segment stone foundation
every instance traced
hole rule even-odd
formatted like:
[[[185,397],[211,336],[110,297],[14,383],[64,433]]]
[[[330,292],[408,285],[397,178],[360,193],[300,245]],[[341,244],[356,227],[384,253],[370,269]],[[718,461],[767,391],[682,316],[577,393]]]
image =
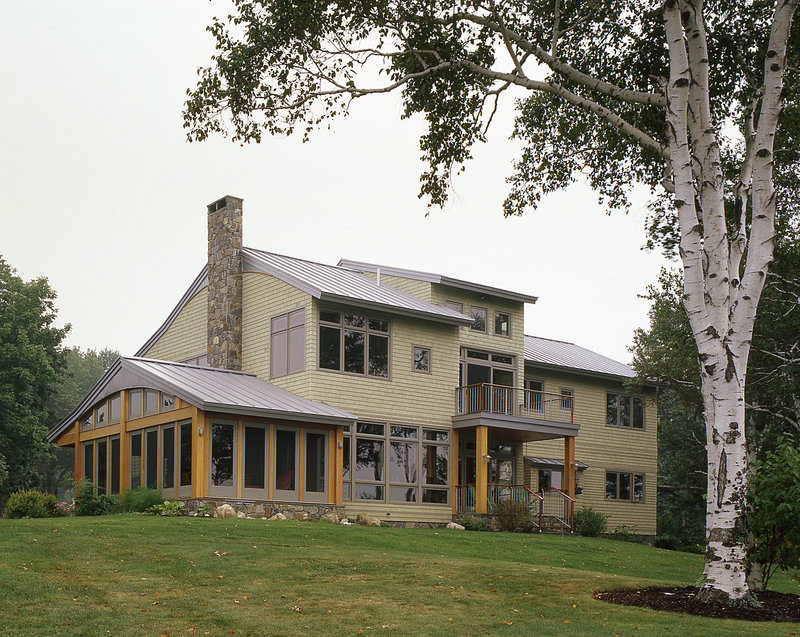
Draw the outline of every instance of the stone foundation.
[[[278,513],[282,513],[287,519],[308,520],[319,520],[328,513],[335,513],[338,519],[346,518],[344,507],[325,503],[303,503],[295,502],[291,503],[271,501],[253,500],[243,500],[220,498],[193,498],[185,500],[187,512],[194,514],[201,505],[206,504],[214,508],[223,504],[228,504],[233,507],[237,514],[242,513],[247,517],[256,519],[269,518]]]

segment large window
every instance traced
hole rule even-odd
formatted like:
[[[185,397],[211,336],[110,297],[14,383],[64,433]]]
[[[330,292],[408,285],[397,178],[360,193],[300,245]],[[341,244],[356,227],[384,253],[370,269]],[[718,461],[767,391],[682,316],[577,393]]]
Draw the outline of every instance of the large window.
[[[486,322],[487,324],[487,310],[485,307],[475,306],[470,306],[470,315],[473,320],[473,324],[469,328],[474,331],[483,332],[487,332]]]
[[[356,426],[355,435],[346,435],[344,439],[343,494],[345,499],[419,503],[435,503],[446,504],[448,500],[450,446],[448,431],[396,424],[359,422]]]
[[[362,315],[344,313],[322,310],[320,314],[319,353],[319,368],[383,378],[387,378],[389,374],[389,320],[373,318]]]
[[[243,456],[243,474],[242,493],[243,497],[265,498],[267,485],[266,464],[267,442],[267,430],[264,425],[252,424],[245,424],[243,438],[244,443]]]
[[[507,312],[495,311],[495,324],[494,331],[495,335],[509,337],[511,334],[511,315]]]
[[[644,501],[645,497],[645,476],[642,474],[638,474],[626,472],[614,472],[606,471],[606,492],[605,496],[606,500],[616,500],[640,502]]]
[[[224,423],[212,423],[211,428],[210,487],[210,495],[235,495],[234,474],[234,460],[236,456],[235,439],[235,425]]]
[[[271,318],[270,363],[270,375],[274,378],[301,371],[305,369],[305,308],[300,308]]]
[[[275,437],[274,460],[275,474],[274,493],[275,499],[296,500],[298,496],[298,484],[297,467],[299,463],[298,452],[298,430],[293,428],[282,428],[276,427],[274,431]]]
[[[179,485],[180,495],[191,495],[192,473],[192,422],[184,422],[179,425],[179,434],[180,438],[179,443]]]
[[[610,392],[607,393],[606,416],[606,425],[611,426],[639,429],[644,429],[644,398],[640,396],[633,396]]]
[[[94,440],[83,444],[83,478],[95,485],[98,493],[109,494],[118,494],[120,490],[120,455],[119,436],[113,436]]]

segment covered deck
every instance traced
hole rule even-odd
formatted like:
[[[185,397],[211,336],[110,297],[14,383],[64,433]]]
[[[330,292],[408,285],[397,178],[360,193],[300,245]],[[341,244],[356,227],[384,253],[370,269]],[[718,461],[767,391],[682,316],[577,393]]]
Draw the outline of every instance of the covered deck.
[[[572,528],[575,492],[575,439],[581,427],[574,422],[574,398],[570,396],[484,383],[458,387],[455,393],[455,414],[452,418],[453,430],[453,449],[459,449],[459,438],[475,439],[474,481],[467,479],[472,477],[472,457],[459,459],[453,464],[452,489],[452,514],[473,513],[479,515],[491,513],[498,501],[507,500],[522,502],[529,506],[540,529],[544,527],[547,520],[554,521],[559,525]],[[564,439],[564,475],[561,489],[545,489],[538,493],[519,481],[512,483],[499,480],[490,451],[491,441],[531,442],[558,438]],[[469,470],[465,472],[463,465],[468,460],[470,464]]]

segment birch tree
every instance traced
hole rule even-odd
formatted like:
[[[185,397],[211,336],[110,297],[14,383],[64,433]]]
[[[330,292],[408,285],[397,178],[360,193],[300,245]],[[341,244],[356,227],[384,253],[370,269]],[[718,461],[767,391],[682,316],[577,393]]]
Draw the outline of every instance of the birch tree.
[[[200,69],[197,87],[189,92],[184,118],[190,140],[202,140],[214,133],[228,134],[236,142],[260,142],[264,134],[309,134],[327,119],[346,114],[353,99],[401,91],[407,118],[421,113],[428,128],[419,141],[425,166],[420,194],[435,206],[446,202],[453,173],[469,161],[473,144],[484,141],[499,101],[516,96],[516,135],[525,145],[511,175],[505,214],[518,214],[537,205],[542,195],[584,178],[610,208],[626,208],[633,183],[651,186],[654,227],[677,226],[684,274],[683,299],[701,364],[708,461],[707,536],[704,596],[736,601],[748,598],[745,498],[748,471],[744,430],[744,387],[751,335],[772,252],[776,206],[776,175],[798,169],[795,128],[779,125],[783,106],[797,113],[798,30],[792,22],[799,0],[748,0],[737,3],[696,0],[354,0],[293,2],[289,0],[234,0],[234,13],[209,25],[217,47],[211,66]]]

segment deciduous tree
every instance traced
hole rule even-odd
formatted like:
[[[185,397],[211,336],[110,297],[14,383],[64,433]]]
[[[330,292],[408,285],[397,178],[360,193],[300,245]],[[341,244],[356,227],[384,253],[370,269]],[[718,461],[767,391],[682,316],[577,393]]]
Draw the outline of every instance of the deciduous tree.
[[[218,44],[212,67],[201,69],[198,86],[189,96],[184,117],[190,138],[200,140],[215,132],[231,132],[235,141],[259,141],[264,133],[308,133],[327,118],[345,113],[351,99],[401,89],[407,116],[423,113],[428,128],[420,143],[428,168],[422,177],[422,194],[438,205],[447,199],[452,172],[469,159],[472,145],[483,138],[498,99],[516,89],[519,95],[516,135],[526,143],[512,177],[506,213],[520,213],[549,191],[564,187],[583,175],[613,207],[625,207],[631,185],[637,182],[664,189],[653,200],[656,218],[668,224],[677,217],[684,276],[682,296],[699,356],[708,454],[706,596],[740,600],[748,595],[743,505],[748,484],[744,425],[744,386],[754,319],[771,258],[776,207],[775,177],[797,167],[796,127],[779,126],[784,101],[793,114],[798,112],[797,61],[800,33],[792,22],[799,0],[752,0],[735,3],[695,0],[574,0],[486,1],[359,0],[294,2],[290,0],[234,0],[234,14],[209,26]],[[370,85],[370,68],[387,81]],[[726,193],[734,204],[729,210],[732,233],[726,215]]]

